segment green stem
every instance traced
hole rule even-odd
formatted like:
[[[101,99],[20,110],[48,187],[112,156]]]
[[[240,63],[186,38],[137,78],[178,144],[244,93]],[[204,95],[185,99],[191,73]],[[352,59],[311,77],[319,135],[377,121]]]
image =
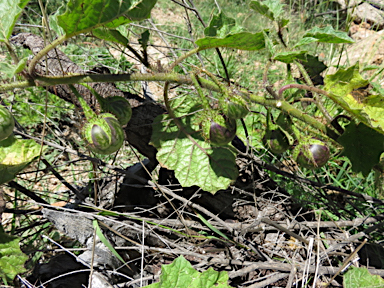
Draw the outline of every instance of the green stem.
[[[190,75],[192,82],[202,102],[202,105],[204,109],[210,109],[209,101],[208,101],[206,97],[205,97],[200,85],[199,81],[198,81],[196,76],[194,72],[191,72]]]
[[[38,62],[39,61],[40,61],[42,57],[48,53],[48,52],[64,42],[73,36],[75,35],[63,35],[48,45],[46,46],[41,50],[35,56],[31,61],[29,65],[29,74],[31,75],[35,75],[35,67]]]
[[[328,92],[318,88],[306,85],[305,85],[293,83],[284,86],[281,88],[280,88],[278,93],[280,98],[281,97],[282,97],[283,92],[288,89],[294,88],[301,89],[324,95],[328,97],[330,97],[329,96]]]
[[[62,77],[45,77],[39,76],[37,83],[32,81],[26,81],[9,84],[0,85],[0,92],[11,90],[15,88],[24,88],[34,86],[51,86],[63,84],[72,84],[98,82],[138,81],[167,81],[180,84],[193,85],[191,78],[187,76],[174,73],[166,73],[146,74],[135,73],[131,74],[127,74],[107,75],[103,74],[99,75],[70,75]],[[336,139],[337,135],[331,131],[323,124],[283,100],[265,99],[265,97],[251,94],[244,89],[240,89],[239,93],[247,102],[248,100],[261,105],[276,108],[302,121],[325,134],[329,134],[330,137]],[[211,81],[199,77],[198,80],[201,87],[212,91],[221,92],[220,88]],[[301,89],[307,85],[291,84],[283,87],[282,89],[297,88]],[[319,93],[327,95],[327,92],[317,88],[309,87],[313,90],[314,89]]]
[[[168,71],[171,71],[184,60],[189,57],[201,51],[203,51],[199,49],[201,48],[199,47],[196,48],[189,51],[185,54],[181,56],[177,59],[168,67]]]
[[[83,109],[85,115],[87,119],[87,121],[90,121],[92,119],[97,117],[96,113],[94,112],[83,98],[77,90],[73,85],[69,85],[69,87],[74,94],[77,98],[79,102]]]
[[[325,108],[321,100],[318,96],[316,92],[315,92],[313,97],[318,108],[324,116],[329,124],[330,123],[331,123],[333,119],[326,109]],[[297,61],[294,61],[294,63],[298,68],[303,76],[307,84],[308,85],[312,87],[314,86],[314,85],[310,77],[305,69],[302,64]]]

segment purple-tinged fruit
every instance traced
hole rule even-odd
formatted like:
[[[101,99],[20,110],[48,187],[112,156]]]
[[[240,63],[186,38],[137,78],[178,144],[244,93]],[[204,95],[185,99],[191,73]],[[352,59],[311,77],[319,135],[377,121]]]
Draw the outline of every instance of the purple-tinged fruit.
[[[303,142],[296,146],[293,152],[293,157],[298,164],[302,167],[313,170],[321,167],[325,165],[328,161],[330,157],[330,151],[328,145],[324,142],[318,139],[312,138],[306,138]]]
[[[262,139],[264,146],[274,154],[281,154],[285,152],[290,146],[287,136],[279,129],[275,129],[277,130],[269,130]]]
[[[109,113],[104,113],[93,119],[85,125],[83,129],[84,137],[88,144],[89,149],[94,152],[99,154],[103,154],[107,155],[115,152],[122,146],[124,139],[124,133],[122,128],[115,116]]]

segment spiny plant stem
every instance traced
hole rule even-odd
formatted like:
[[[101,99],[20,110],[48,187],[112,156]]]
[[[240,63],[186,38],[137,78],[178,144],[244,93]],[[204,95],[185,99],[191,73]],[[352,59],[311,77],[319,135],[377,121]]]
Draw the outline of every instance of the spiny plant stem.
[[[324,95],[328,97],[330,97],[329,96],[328,92],[318,88],[300,84],[299,84],[294,83],[285,85],[281,88],[280,88],[278,93],[279,95],[279,97],[283,97],[282,95],[285,90],[294,88],[301,89]]]
[[[181,56],[172,63],[168,68],[169,71],[171,71],[179,64],[184,60],[189,57],[201,51],[202,51],[199,46],[196,48],[189,51],[185,54]]]
[[[35,75],[35,67],[38,62],[45,55],[50,51],[67,40],[73,36],[71,35],[63,35],[55,40],[51,43],[43,48],[43,49],[39,51],[31,61],[29,65],[29,70],[28,70],[30,75]]]
[[[326,109],[325,108],[321,100],[318,96],[316,92],[315,92],[313,97],[318,108],[324,116],[329,124],[330,123],[331,123],[333,119]],[[297,61],[294,61],[295,66],[296,65],[303,76],[307,84],[313,87],[314,85],[310,77],[305,69],[302,64]]]

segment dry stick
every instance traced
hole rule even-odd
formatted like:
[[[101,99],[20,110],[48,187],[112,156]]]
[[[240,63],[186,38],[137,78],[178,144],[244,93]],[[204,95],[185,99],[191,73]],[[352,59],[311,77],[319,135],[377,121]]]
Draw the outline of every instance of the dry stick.
[[[296,267],[292,265],[292,268],[290,273],[289,276],[287,283],[286,288],[290,288],[293,287],[293,282],[295,275],[297,271],[297,268]]]
[[[271,165],[265,163],[259,159],[255,158],[256,163],[266,169],[287,177],[297,179],[311,185],[325,189],[334,190],[350,195],[359,197],[372,202],[384,205],[384,202],[380,200],[367,195],[354,192],[330,185],[325,187],[321,184],[278,169]],[[71,154],[73,154],[104,167],[137,180],[144,184],[150,185],[152,187],[157,187],[153,182],[146,179],[135,174],[115,166],[110,165],[99,159],[85,155],[75,150],[64,147],[55,143],[44,140],[44,144]],[[206,209],[197,204],[191,203],[186,199],[179,196],[166,187],[159,185],[161,191],[163,191],[167,194],[171,195],[179,200],[189,204],[192,207],[200,211],[214,219],[221,225],[231,232],[235,229],[243,229],[242,225],[238,226],[240,224],[230,224],[225,222]],[[373,217],[370,218],[359,220],[359,218],[353,221],[337,221],[338,224],[342,226],[349,226],[362,225],[365,220],[367,224],[379,221]],[[34,140],[41,144],[41,139],[16,130],[15,133]],[[324,222],[322,227],[333,227],[336,225],[332,222]],[[40,199],[34,201],[41,203],[47,203],[40,198],[37,198]],[[316,223],[312,224],[309,222],[307,227],[315,227]],[[306,225],[306,222],[301,224]],[[364,234],[359,237],[365,236]]]
[[[246,287],[248,288],[261,288],[265,287],[282,279],[290,275],[291,274],[285,273],[279,273],[277,274],[276,274],[263,281],[259,282],[249,286]]]
[[[293,232],[286,228],[267,218],[261,218],[260,221],[270,225],[273,226],[279,230],[280,230],[295,238],[304,243],[308,245],[309,243],[309,241]]]
[[[7,183],[10,187],[16,189],[22,193],[29,197],[38,203],[43,204],[49,204],[48,202],[38,196],[33,192],[27,189],[16,182],[14,181],[9,181],[11,182]]]
[[[335,278],[339,275],[342,270],[346,268],[350,261],[353,260],[353,259],[361,248],[366,244],[367,240],[366,237],[364,240],[355,250],[344,262],[342,266],[341,266],[337,272],[331,279],[324,287],[324,288],[328,287]]]
[[[288,172],[283,171],[272,165],[268,164],[255,156],[256,155],[247,155],[251,157],[252,157],[255,162],[255,163],[268,170],[291,179],[295,179],[303,183],[308,184],[312,186],[317,187],[328,190],[333,190],[349,195],[364,199],[365,201],[379,204],[384,205],[384,201],[378,199],[367,195],[355,192],[338,187],[330,185],[324,185],[324,184],[307,179]]]

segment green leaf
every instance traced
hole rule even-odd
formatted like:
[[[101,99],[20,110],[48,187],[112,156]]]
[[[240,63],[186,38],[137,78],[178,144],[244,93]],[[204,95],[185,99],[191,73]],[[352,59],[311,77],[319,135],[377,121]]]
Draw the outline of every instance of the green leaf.
[[[309,37],[314,38],[318,40],[318,42],[329,43],[354,43],[354,40],[348,36],[349,35],[345,32],[338,31],[334,30],[332,26],[328,26],[323,28],[315,27],[311,29],[312,30],[307,31],[303,37]]]
[[[264,38],[265,42],[265,46],[269,52],[269,57],[271,57],[272,58],[275,54],[275,48],[273,43],[271,39],[265,31],[263,31]]]
[[[323,78],[321,74],[327,67],[323,62],[319,61],[318,57],[316,57],[312,55],[306,55],[305,59],[302,59],[298,60],[304,67],[310,78],[314,84],[315,85],[323,85]]]
[[[171,100],[171,106],[176,117],[180,117],[179,122],[184,126],[181,131],[172,118],[168,115],[160,115],[154,120],[152,137],[151,142],[158,150],[157,155],[157,159],[162,166],[175,171],[175,176],[183,187],[188,187],[196,185],[207,191],[214,193],[221,189],[225,189],[237,178],[238,172],[235,162],[236,150],[229,145],[221,146],[215,146],[208,143],[203,139],[198,122],[198,117],[195,112],[201,107],[197,99],[190,97],[180,97]],[[186,136],[187,132],[192,138],[192,140]]]
[[[297,44],[296,43],[294,47],[298,47],[300,46],[309,44],[314,42],[318,42],[318,39],[317,38],[309,37],[303,37],[305,38],[301,38],[299,42]]]
[[[96,231],[96,234],[102,243],[111,251],[113,255],[119,259],[122,263],[125,263],[124,259],[121,257],[110,243],[105,237],[98,223],[97,219],[94,219],[93,222],[93,226]]]
[[[265,44],[263,32],[254,33],[246,32],[241,32],[234,34],[230,34],[222,38],[212,37],[208,37],[202,38],[197,40],[196,43],[200,48],[202,50],[219,47],[224,47],[243,50],[259,50],[264,48]]]
[[[94,29],[92,32],[93,35],[98,38],[104,40],[111,42],[114,42],[123,45],[125,48],[128,44],[128,39],[121,34],[118,30],[113,29],[109,29],[105,27],[101,27]]]
[[[384,135],[361,123],[356,124],[352,122],[345,128],[345,132],[336,140],[344,147],[343,154],[349,158],[352,164],[352,171],[356,173],[362,172],[364,176],[368,175],[374,165],[378,164],[380,160],[380,156],[384,150]]]
[[[287,51],[278,53],[274,56],[274,60],[276,60],[287,64],[291,63],[295,60],[299,58],[300,59],[304,58],[302,57],[308,52],[306,51]]]
[[[364,123],[368,126],[384,134],[384,109],[384,95],[370,95],[361,101],[358,96],[359,92],[358,88],[364,87],[368,85],[369,81],[364,79],[359,73],[359,66],[358,63],[347,69],[341,69],[335,74],[326,76],[324,80],[325,84],[324,89],[329,92],[329,96],[334,102],[338,104],[344,109],[354,116],[360,121]]]
[[[0,184],[3,184],[11,180],[20,172],[24,169],[36,158],[40,155],[40,145],[32,140],[27,140],[17,139],[12,136],[0,142]]]
[[[133,21],[143,20],[149,17],[151,11],[157,0],[75,0],[71,0],[67,5],[66,12],[62,15],[58,16],[58,23],[64,30],[67,35],[73,35],[89,31],[93,29],[109,23],[107,26],[110,28],[114,28],[120,25]]]
[[[21,251],[19,246],[20,238],[6,234],[0,225],[0,276],[2,280],[3,278],[4,283],[11,282],[15,277],[18,274],[25,272],[24,264],[29,258]]]
[[[236,23],[235,19],[228,17],[222,12],[218,14],[213,16],[208,26],[204,30],[204,35],[208,37],[223,37],[228,34],[233,33],[233,31],[239,29],[236,27]]]
[[[144,52],[146,50],[148,45],[150,34],[151,33],[147,30],[146,30],[142,33],[141,34],[141,38],[138,39],[139,42]]]
[[[5,62],[0,62],[0,69],[1,73],[4,73],[7,78],[11,78],[22,71],[25,67],[27,62],[27,57],[23,58],[22,58],[17,65],[13,65],[9,63]]]
[[[181,287],[198,288],[202,287],[207,288],[229,288],[228,281],[228,275],[226,271],[218,272],[211,268],[201,273],[195,270],[192,266],[182,255],[177,258],[171,264],[167,265],[162,265],[162,273],[160,277],[160,281],[156,283],[144,287],[151,288],[179,288]]]
[[[13,30],[15,24],[23,9],[28,2],[24,0],[20,1],[21,0],[0,0],[0,42],[4,42],[9,39]]]
[[[59,36],[61,36],[65,34],[64,30],[59,26],[57,17],[65,12],[66,7],[65,3],[63,3],[54,14],[49,16],[48,18],[49,18],[50,29],[51,29]]]
[[[367,268],[359,268],[352,266],[345,274],[343,277],[343,287],[346,288],[373,288],[384,287],[384,280],[378,275],[373,275],[369,272]]]
[[[273,21],[277,21],[280,19],[280,15],[282,15],[284,11],[284,6],[286,6],[280,2],[282,1],[276,0],[268,0],[264,1],[251,1],[250,6],[250,8],[263,15],[267,17],[271,20]],[[289,20],[285,19],[281,20],[285,20],[280,23],[284,26],[288,23]]]

